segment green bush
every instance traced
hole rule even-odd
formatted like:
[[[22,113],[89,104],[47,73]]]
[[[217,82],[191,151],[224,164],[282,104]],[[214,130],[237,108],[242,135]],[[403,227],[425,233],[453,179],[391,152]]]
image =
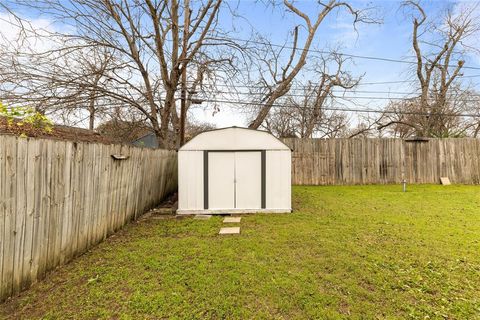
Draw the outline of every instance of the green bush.
[[[32,129],[36,131],[40,130],[47,133],[51,133],[53,130],[53,122],[47,117],[43,114],[30,107],[8,107],[4,104],[0,102],[0,116],[6,118],[7,126],[14,131],[19,132],[23,135],[27,135],[26,133]]]

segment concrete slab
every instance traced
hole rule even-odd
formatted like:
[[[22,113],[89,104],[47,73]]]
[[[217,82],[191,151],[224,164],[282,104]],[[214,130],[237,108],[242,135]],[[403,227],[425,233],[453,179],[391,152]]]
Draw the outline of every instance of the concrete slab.
[[[207,220],[211,218],[213,216],[209,215],[195,215],[194,219],[197,220]]]
[[[221,228],[219,233],[220,235],[233,234],[240,234],[240,227],[224,227],[226,228]]]
[[[223,221],[223,223],[240,223],[241,219],[241,217],[225,217]]]
[[[447,177],[440,177],[441,184],[444,185],[451,185],[450,179]]]

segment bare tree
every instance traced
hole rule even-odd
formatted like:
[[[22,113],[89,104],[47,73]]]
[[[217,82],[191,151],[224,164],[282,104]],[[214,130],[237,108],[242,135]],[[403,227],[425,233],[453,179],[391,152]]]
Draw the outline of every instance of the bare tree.
[[[341,134],[346,129],[348,122],[346,114],[333,110],[325,110],[325,108],[330,109],[336,100],[336,94],[341,95],[347,91],[354,89],[362,78],[353,78],[351,74],[344,70],[345,58],[339,54],[334,52],[327,56],[323,56],[315,62],[312,68],[312,74],[315,81],[309,81],[303,88],[301,94],[291,94],[279,100],[283,106],[271,112],[265,121],[265,126],[271,131],[279,135],[297,136],[302,138],[321,137],[319,138],[335,137]]]
[[[349,132],[347,133],[347,137],[351,139],[356,138],[370,138],[375,136],[375,130],[371,123],[360,122],[354,127],[349,129]]]
[[[193,70],[190,74],[181,97],[183,105],[183,113],[185,117],[188,113],[193,105],[200,105],[203,101],[202,97],[213,91],[218,93],[217,82],[223,85],[233,82],[237,71],[237,67],[231,54],[227,53],[215,58],[201,54],[193,63]],[[176,148],[180,147],[182,143],[189,139],[191,135],[188,131],[191,126],[191,122],[183,118],[184,128],[182,128],[182,123],[181,114],[179,114],[175,108],[172,111],[171,119],[172,129],[180,136],[182,132],[185,134],[183,142],[181,138],[176,140]],[[202,125],[196,124],[200,127]],[[205,128],[209,127],[207,124]]]
[[[110,52],[106,51],[94,51],[92,56],[91,54],[88,59],[82,59],[82,65],[86,68],[85,72],[89,77],[92,83],[87,87],[96,88],[100,86],[105,87],[109,85],[106,83],[101,83],[101,81],[109,82],[112,74],[107,72],[111,62],[114,58]],[[93,131],[95,127],[95,119],[102,110],[102,107],[98,105],[99,99],[101,99],[97,90],[88,90],[88,102],[87,107],[89,118],[89,123],[88,128]]]
[[[259,72],[260,76],[259,84],[263,87],[259,101],[261,106],[249,126],[251,128],[256,128],[260,127],[269,114],[270,110],[277,100],[289,92],[293,81],[297,76],[306,64],[313,41],[321,24],[328,15],[334,10],[338,8],[345,8],[348,13],[353,16],[353,24],[360,22],[374,22],[374,20],[368,18],[362,11],[354,9],[351,5],[346,2],[331,0],[327,3],[319,2],[321,9],[315,15],[313,19],[307,13],[302,11],[292,2],[285,0],[283,1],[285,8],[303,21],[303,27],[308,31],[304,41],[301,41],[302,37],[299,37],[300,26],[296,26],[293,30],[293,39],[286,62],[282,63],[284,60],[284,51],[287,50],[287,46],[277,49],[266,40],[262,40],[267,43],[264,48],[259,50],[259,60],[266,69]]]
[[[480,25],[472,15],[473,10],[466,8],[455,14],[449,9],[440,21],[430,21],[421,5],[414,1],[407,1],[402,5],[411,11],[413,24],[412,35],[412,45],[416,59],[415,73],[418,80],[418,96],[408,100],[390,104],[389,112],[398,111],[398,114],[390,114],[383,118],[386,122],[381,125],[381,129],[394,125],[394,133],[400,136],[419,135],[417,136],[435,137],[456,136],[464,130],[464,121],[460,115],[470,108],[469,105],[461,102],[476,99],[469,95],[470,91],[461,84],[461,72],[464,67],[464,55],[469,50],[479,50],[469,47],[465,44],[467,39],[478,35],[480,29]]]
[[[343,137],[348,129],[348,118],[345,113],[336,111],[326,111],[322,112],[322,117],[317,120],[311,134],[307,136],[304,130],[312,116],[309,105],[299,105],[294,99],[288,98],[283,107],[274,109],[269,115],[262,126],[270,132],[279,137],[285,138],[289,137],[312,138],[330,138]]]
[[[0,99],[12,105],[27,105],[34,108],[39,112],[50,115],[53,119],[61,119],[68,125],[73,117],[77,121],[88,120],[89,128],[93,130],[95,123],[95,118],[105,113],[107,109],[115,105],[115,101],[107,96],[99,93],[95,88],[100,87],[108,87],[112,76],[122,66],[117,64],[111,51],[96,47],[87,47],[63,54],[63,49],[57,49],[47,54],[41,53],[32,48],[12,42],[5,42],[0,48],[3,57],[0,61]]]
[[[480,124],[480,102],[479,95],[475,91],[467,90],[458,85],[450,87],[441,113],[430,114],[426,114],[419,97],[403,100],[393,101],[387,106],[386,111],[382,116],[381,121],[378,121],[378,130],[387,132],[396,137],[404,138],[418,136],[422,133],[426,117],[430,122],[430,132],[429,137],[456,137],[475,136],[479,133],[477,129]]]
[[[88,48],[100,48],[105,52],[110,52],[115,61],[114,65],[121,68],[113,70],[106,78],[104,74],[97,82],[95,75],[103,70],[102,64],[97,61],[90,67],[92,79],[87,83],[83,82],[85,92],[89,92],[90,101],[95,101],[102,97],[115,101],[117,105],[132,108],[141,113],[148,119],[162,147],[167,147],[166,142],[171,130],[172,121],[177,126],[176,110],[178,97],[177,92],[182,82],[186,83],[190,77],[196,78],[200,69],[205,75],[209,69],[225,61],[218,47],[235,47],[234,42],[227,39],[226,35],[218,26],[218,16],[222,6],[222,0],[207,0],[191,3],[187,0],[153,0],[137,1],[123,0],[119,1],[109,0],[43,0],[34,2],[26,0],[12,0],[7,2],[7,6],[27,8],[33,12],[45,14],[66,26],[69,32],[55,31],[48,31],[48,37],[56,40],[61,46],[39,53],[34,53],[31,58],[41,57],[55,60],[60,56],[71,57],[74,52]],[[108,80],[108,84],[103,84],[102,79]]]

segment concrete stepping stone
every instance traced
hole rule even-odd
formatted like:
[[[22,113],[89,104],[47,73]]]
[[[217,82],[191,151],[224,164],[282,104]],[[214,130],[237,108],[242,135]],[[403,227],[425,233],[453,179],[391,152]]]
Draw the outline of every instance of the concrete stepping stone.
[[[225,228],[221,228],[219,233],[220,235],[233,234],[240,234],[240,227],[223,227]]]
[[[196,220],[207,220],[211,218],[213,216],[209,215],[195,215],[194,218]]]
[[[223,223],[240,223],[241,219],[241,217],[225,217],[223,221]]]

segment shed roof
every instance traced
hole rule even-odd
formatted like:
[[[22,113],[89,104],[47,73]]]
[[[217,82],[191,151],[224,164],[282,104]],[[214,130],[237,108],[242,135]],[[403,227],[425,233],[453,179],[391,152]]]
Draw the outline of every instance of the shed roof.
[[[216,129],[204,132],[198,135],[179,149],[179,151],[198,150],[291,150],[288,146],[268,132],[264,131],[238,127],[228,127],[226,128]]]

